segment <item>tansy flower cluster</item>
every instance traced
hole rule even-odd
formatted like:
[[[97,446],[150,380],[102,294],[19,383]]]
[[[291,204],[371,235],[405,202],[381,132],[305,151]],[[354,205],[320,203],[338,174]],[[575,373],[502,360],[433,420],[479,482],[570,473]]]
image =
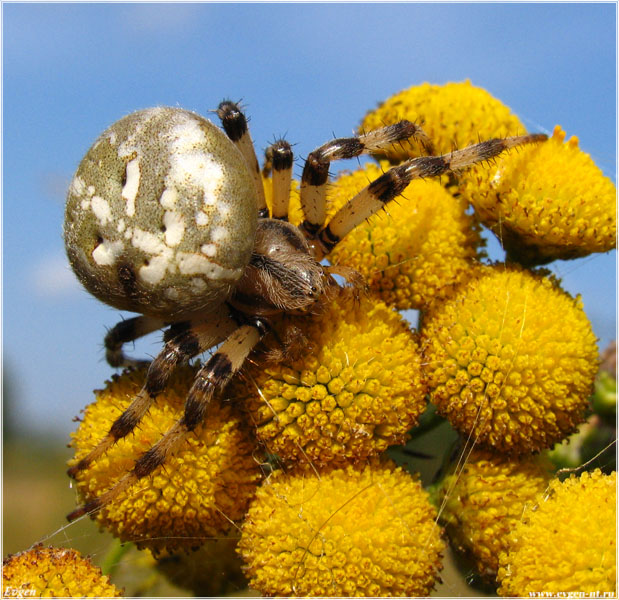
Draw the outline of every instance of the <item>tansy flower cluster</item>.
[[[506,595],[526,595],[532,591],[611,590],[614,579],[614,475],[588,474],[559,483],[539,453],[568,437],[585,420],[598,363],[596,340],[578,295],[572,298],[548,272],[530,270],[533,265],[610,250],[616,235],[615,187],[559,128],[548,142],[512,150],[491,163],[438,180],[413,181],[397,200],[348,235],[324,261],[352,274],[350,287],[331,294],[315,314],[267,317],[269,333],[228,387],[210,403],[205,420],[167,462],[92,516],[117,537],[151,549],[160,559],[159,569],[197,593],[214,593],[202,564],[226,563],[227,580],[243,585],[238,567],[223,550],[214,562],[212,539],[240,540],[236,551],[250,586],[266,596],[426,596],[434,589],[441,568],[443,524],[454,547],[470,556],[480,574]],[[445,153],[486,139],[527,133],[511,109],[468,81],[443,85],[423,84],[400,92],[366,115],[359,130],[366,131],[408,118],[424,128],[417,140],[393,146],[353,172],[340,173],[327,189],[328,217],[393,163],[421,155]],[[100,497],[178,419],[196,368],[182,367],[131,435],[122,439],[78,476],[80,499]],[[460,460],[435,487],[433,508],[419,478],[385,457],[385,451],[413,437],[428,400],[462,437]],[[144,382],[145,371],[136,369],[114,378],[87,409],[73,441],[75,465],[101,439]],[[485,263],[482,223],[498,234],[507,251],[507,265]],[[291,181],[290,222],[300,224],[299,182]],[[396,311],[411,308],[420,310],[418,332]],[[271,181],[265,177],[265,193],[270,203]],[[368,288],[355,287],[355,271]]]
[[[572,476],[564,481],[555,480],[551,482],[549,490],[540,496],[536,506],[526,509],[520,521],[513,530],[507,551],[500,554],[498,578],[500,583],[499,594],[505,596],[523,596],[532,593],[544,593],[556,595],[569,593],[617,595],[616,530],[617,519],[616,472],[606,476],[597,470],[591,473],[584,473],[578,477]]]
[[[96,521],[124,541],[131,541],[155,551],[165,548],[169,550],[198,548],[205,539],[220,535],[230,529],[234,521],[242,518],[261,478],[261,470],[253,455],[256,445],[248,428],[230,406],[217,399],[210,405],[209,418],[186,439],[182,447],[168,462],[157,469],[152,476],[129,487],[116,501],[105,506],[95,514]],[[177,420],[196,370],[190,366],[177,369],[165,390],[156,400],[141,422],[136,434],[121,439],[103,456],[92,463],[88,469],[78,474],[77,487],[80,497],[87,500],[100,495],[133,466],[136,460]],[[133,370],[113,378],[104,390],[98,391],[96,401],[87,407],[81,423],[72,440],[76,453],[69,465],[77,464],[108,431],[111,425],[138,392],[144,380],[144,370]]]
[[[553,279],[520,268],[498,265],[478,270],[480,275],[461,287],[453,297],[429,313],[424,322],[422,343],[425,369],[429,381],[431,400],[456,429],[473,438],[481,445],[511,454],[534,452],[550,447],[572,432],[583,421],[598,364],[596,340],[580,302],[566,294]],[[548,319],[549,314],[560,315],[561,319]]]
[[[305,336],[304,353],[293,360],[286,359],[274,365],[259,363],[250,365],[226,394],[247,410],[258,437],[270,452],[278,455],[281,460],[309,462],[317,466],[357,462],[385,451],[391,445],[403,443],[426,406],[425,394],[427,390],[421,368],[421,357],[415,337],[402,317],[381,302],[367,297],[357,298],[343,291],[322,313],[314,317],[293,319]],[[280,323],[283,330],[291,323]]]
[[[616,221],[616,189],[610,179],[604,176],[593,160],[578,147],[578,138],[572,137],[565,143],[566,134],[558,125],[547,143],[526,147],[499,157],[491,167],[474,167],[462,177],[461,192],[472,204],[480,220],[499,236],[500,241],[511,256],[523,264],[543,264],[556,259],[569,259],[597,252],[607,252],[615,247],[617,234]]]
[[[415,180],[402,192],[402,198],[391,204],[385,212],[374,216],[347,236],[329,257],[332,262],[353,268],[361,274],[372,292],[397,309],[422,309],[449,296],[458,284],[468,279],[475,263],[481,258],[483,245],[479,228],[471,215],[467,213],[467,201],[455,198],[437,180]],[[370,181],[376,179],[389,166],[369,163],[363,168],[349,174],[341,175],[332,185],[328,195],[330,212],[334,213]]]
[[[441,508],[441,522],[445,525],[450,541],[455,548],[468,555],[475,561],[478,573],[490,581],[496,577],[499,553],[506,549],[510,533],[520,520],[526,507],[536,502],[538,495],[546,490],[551,477],[552,467],[548,459],[539,455],[513,458],[486,451],[474,450],[466,456],[466,462],[461,466],[455,466],[442,482],[437,492],[437,503]]]
[[[3,598],[23,597],[27,598],[40,597],[122,597],[122,591],[115,587],[88,558],[84,558],[73,549],[37,546],[29,550],[15,555],[10,555],[3,561],[2,574],[2,588]]]
[[[426,596],[434,586],[444,545],[440,538],[440,528],[435,524],[436,513],[419,481],[391,462],[374,459],[362,466],[316,471],[307,466],[290,472],[279,470],[260,489],[245,519],[239,550],[246,564],[251,586],[269,596]]]
[[[463,82],[452,82],[442,85],[426,83],[409,88],[393,96],[368,113],[362,121],[360,131],[367,131],[406,119],[412,120],[421,125],[430,142],[430,146],[415,140],[408,142],[395,144],[384,154],[391,162],[400,162],[408,158],[428,154],[443,154],[490,138],[519,135],[525,132],[525,128],[517,117],[510,109],[484,89],[474,86],[468,80]]]

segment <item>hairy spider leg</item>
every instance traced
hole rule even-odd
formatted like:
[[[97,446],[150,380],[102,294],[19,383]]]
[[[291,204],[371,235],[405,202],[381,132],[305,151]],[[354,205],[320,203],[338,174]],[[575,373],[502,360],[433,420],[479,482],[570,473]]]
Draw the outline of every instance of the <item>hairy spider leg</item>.
[[[68,470],[68,475],[74,478],[108,450],[115,443],[133,431],[150,407],[155,399],[165,388],[176,366],[187,361],[195,356],[219,343],[231,334],[239,325],[227,314],[214,321],[193,323],[189,322],[182,322],[172,325],[164,335],[165,346],[149,367],[144,384],[129,406],[114,422],[109,431],[98,443],[89,454]]]
[[[302,174],[300,196],[305,221],[299,226],[308,238],[313,239],[318,232],[324,225],[326,216],[326,195],[329,171],[331,161],[357,157],[363,154],[375,153],[387,148],[393,144],[413,138],[428,139],[420,126],[404,119],[398,123],[364,133],[358,136],[347,138],[338,138],[328,142],[312,151],[307,157]]]
[[[258,214],[259,218],[265,218],[269,216],[265,198],[265,194],[260,171],[259,165],[254,146],[248,127],[247,119],[245,115],[238,104],[228,100],[225,100],[220,103],[216,112],[221,122],[223,129],[229,138],[241,152],[248,166],[254,180],[258,196],[257,205]]]
[[[547,139],[546,134],[531,134],[529,135],[491,139],[450,153],[438,156],[427,156],[414,158],[390,169],[363,189],[343,206],[333,217],[328,224],[316,234],[317,242],[315,250],[318,254],[317,259],[327,255],[347,234],[403,192],[412,180],[417,178],[434,177],[459,171],[478,163],[492,159],[507,149],[524,144],[541,142]]]
[[[104,343],[106,354],[106,359],[109,365],[113,367],[137,367],[146,365],[150,361],[130,359],[123,353],[122,348],[125,343],[131,342],[152,332],[161,329],[165,326],[165,322],[157,318],[142,315],[121,321],[109,330],[104,339]]]
[[[179,448],[187,436],[203,421],[209,404],[215,392],[225,387],[232,377],[243,365],[247,356],[266,333],[265,325],[257,319],[252,323],[244,324],[234,330],[227,338],[216,353],[212,356],[198,372],[186,399],[183,416],[165,433],[161,439],[137,460],[132,470],[119,479],[112,487],[98,497],[89,501],[69,514],[66,518],[70,521],[98,510],[112,501],[122,492],[141,479],[151,474],[159,466],[165,463],[169,456]]]
[[[269,146],[265,152],[265,162],[262,171],[263,176],[267,177],[272,173],[272,199],[271,214],[272,218],[282,220],[288,220],[288,216],[290,195],[290,186],[292,177],[293,163],[293,153],[290,145],[286,140],[280,139]]]

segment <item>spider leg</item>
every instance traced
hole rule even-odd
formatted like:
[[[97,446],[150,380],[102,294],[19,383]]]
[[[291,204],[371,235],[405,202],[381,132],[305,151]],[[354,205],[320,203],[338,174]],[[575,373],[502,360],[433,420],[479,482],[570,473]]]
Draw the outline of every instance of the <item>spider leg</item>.
[[[265,152],[265,161],[262,172],[263,176],[267,177],[272,172],[272,218],[283,220],[288,220],[288,214],[290,194],[290,185],[292,177],[293,161],[293,153],[290,144],[281,138],[269,146]]]
[[[97,498],[79,507],[67,516],[68,521],[72,521],[81,516],[96,511],[110,502],[130,486],[150,474],[167,460],[168,456],[178,449],[185,438],[204,420],[208,406],[215,392],[223,388],[243,365],[247,356],[266,332],[265,325],[257,319],[252,323],[248,323],[237,328],[229,335],[220,348],[205,364],[199,371],[186,399],[183,416],[164,435],[155,445],[137,460],[132,470],[119,479],[116,484]]]
[[[434,177],[459,171],[480,162],[492,159],[507,149],[524,144],[545,141],[548,137],[542,133],[500,139],[495,138],[440,156],[426,156],[414,158],[390,169],[362,190],[342,207],[333,217],[328,224],[316,234],[315,250],[319,259],[328,254],[342,239],[348,233],[382,208],[389,202],[402,193],[412,180],[417,178]]]
[[[328,180],[330,163],[334,160],[349,159],[365,154],[379,151],[386,148],[395,143],[414,137],[427,138],[420,127],[409,121],[404,120],[397,123],[350,138],[338,138],[326,143],[313,151],[307,156],[302,175],[300,197],[305,219],[300,227],[307,237],[313,238],[323,225],[325,220],[326,188]]]
[[[90,453],[68,470],[69,476],[75,478],[79,472],[87,468],[95,460],[104,454],[113,444],[133,431],[155,399],[164,389],[175,367],[222,341],[237,327],[236,322],[227,315],[223,318],[209,323],[202,322],[194,324],[190,322],[177,323],[171,326],[164,336],[165,345],[163,349],[149,366],[144,384],[129,406],[113,423],[108,433],[104,436]]]
[[[122,350],[123,345],[164,327],[165,323],[159,319],[142,315],[122,321],[109,330],[104,339],[104,344],[106,352],[106,359],[109,365],[113,367],[127,367],[132,366],[136,367],[146,365],[150,361],[130,359],[126,357]]]
[[[268,213],[259,165],[247,123],[247,119],[245,115],[238,104],[225,99],[220,103],[216,112],[221,122],[225,133],[241,152],[254,179],[258,197],[257,209],[259,218],[264,218],[268,217]]]

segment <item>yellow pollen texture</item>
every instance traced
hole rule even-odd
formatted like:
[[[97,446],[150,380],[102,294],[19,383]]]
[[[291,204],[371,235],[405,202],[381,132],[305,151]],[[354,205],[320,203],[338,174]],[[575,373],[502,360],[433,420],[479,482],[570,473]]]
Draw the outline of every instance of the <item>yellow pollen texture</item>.
[[[209,405],[205,422],[197,427],[183,442],[179,450],[153,472],[135,483],[95,514],[97,522],[123,541],[131,541],[155,551],[165,548],[170,551],[199,547],[205,539],[222,534],[242,517],[261,477],[261,471],[253,456],[255,441],[241,419],[230,406],[214,398]],[[121,439],[87,469],[77,475],[77,488],[81,499],[88,500],[98,497],[134,466],[136,460],[154,445],[181,416],[185,399],[196,372],[192,367],[177,368],[166,389],[155,401],[134,432]],[[71,442],[76,452],[68,466],[74,465],[91,450],[108,431],[112,423],[130,403],[144,382],[145,370],[126,372],[110,381],[104,390],[96,392],[96,401],[87,407],[81,423]]]
[[[482,269],[483,275],[462,286],[453,298],[439,306],[424,319],[422,337],[425,372],[431,389],[431,400],[455,428],[482,445],[509,453],[529,453],[550,447],[573,431],[583,421],[598,364],[596,339],[578,298],[574,299],[562,290],[556,282],[539,274],[499,265]]]
[[[388,446],[405,442],[407,433],[417,422],[426,405],[426,385],[421,373],[421,359],[416,339],[400,315],[380,301],[366,297],[357,299],[343,292],[318,316],[285,320],[285,327],[294,324],[307,339],[301,356],[283,360],[280,364],[252,365],[244,370],[245,376],[232,384],[227,393],[249,411],[249,418],[255,424],[257,437],[264,443],[268,451],[276,454],[284,461],[308,461],[315,465],[360,461],[384,451]]]
[[[449,297],[456,285],[469,279],[472,267],[481,256],[479,249],[483,246],[479,228],[471,215],[467,214],[467,202],[452,196],[437,180],[414,180],[393,203],[348,234],[328,257],[331,263],[350,267],[360,272],[370,290],[387,303],[401,310],[413,308],[420,309],[435,301]],[[370,182],[378,178],[389,167],[384,161],[382,165],[370,164],[352,173],[340,176],[329,188],[328,201],[328,217],[333,214]]]
[[[523,264],[542,264],[558,258],[569,259],[614,249],[616,241],[616,187],[578,146],[578,139],[574,137],[565,142],[565,132],[557,125],[552,136],[547,142],[523,147],[500,156],[489,166],[476,167],[464,174],[461,180],[461,192],[473,205],[481,221],[493,230],[508,251]]]
[[[277,470],[263,485],[252,503],[243,527],[239,551],[245,563],[251,587],[268,596],[425,596],[433,588],[441,563],[441,553],[445,547],[440,538],[441,530],[435,523],[436,513],[418,480],[389,461],[373,460],[363,467],[348,467],[317,472],[310,468],[299,468],[289,473]]]
[[[508,548],[509,534],[521,518],[525,507],[534,504],[538,495],[546,489],[551,476],[552,465],[540,456],[520,458],[511,458],[485,451],[475,450],[466,456],[464,467],[456,469],[443,480],[438,496],[439,504],[442,508],[441,521],[445,526],[452,545],[472,558],[476,563],[478,572],[491,582],[497,574],[499,553]]]
[[[64,597],[122,597],[122,591],[115,587],[90,560],[81,556],[76,550],[64,548],[45,547],[38,545],[30,550],[14,555],[10,555],[3,561],[2,576],[3,584],[2,588],[3,598]]]
[[[553,480],[549,492],[542,495],[537,506],[525,512],[513,533],[509,552],[500,554],[498,578],[501,585],[498,591],[501,596],[528,596],[533,593],[543,593],[558,596],[583,594],[587,595],[606,594],[608,598],[617,596],[616,548],[617,503],[616,494],[616,471],[607,476],[598,469],[591,473],[584,472],[579,478],[573,475],[564,481]]]
[[[462,82],[452,82],[442,85],[438,85],[427,83],[409,88],[391,97],[364,117],[359,130],[367,131],[395,123],[403,119],[409,120],[421,126],[434,145],[434,154],[442,154],[492,138],[525,134],[526,130],[518,118],[510,109],[482,88],[473,86],[469,80]],[[383,154],[392,162],[400,162],[412,157],[429,154],[417,140],[412,141],[393,145]]]

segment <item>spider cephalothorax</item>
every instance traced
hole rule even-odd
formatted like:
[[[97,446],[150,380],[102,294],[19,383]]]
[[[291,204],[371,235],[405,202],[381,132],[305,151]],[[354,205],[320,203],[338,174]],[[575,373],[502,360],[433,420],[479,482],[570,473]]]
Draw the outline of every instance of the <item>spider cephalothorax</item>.
[[[227,136],[202,116],[177,108],[160,107],[131,113],[105,131],[86,154],[71,183],[67,201],[64,230],[67,253],[73,269],[87,290],[109,305],[141,314],[114,327],[105,338],[108,362],[114,367],[135,364],[121,353],[123,344],[167,325],[164,348],[150,365],[143,388],[97,446],[68,472],[74,477],[119,439],[131,433],[158,394],[163,390],[175,366],[221,343],[220,347],[199,371],[187,397],[183,416],[110,490],[69,514],[70,520],[101,507],[129,485],[152,472],[207,415],[207,406],[214,393],[226,385],[267,331],[271,314],[313,311],[335,285],[332,269],[320,263],[345,235],[400,194],[414,178],[445,175],[493,157],[515,145],[542,140],[546,136],[534,135],[489,140],[442,156],[425,156],[408,160],[374,180],[325,223],[325,200],[330,162],[375,152],[415,136],[429,152],[431,145],[420,128],[407,120],[354,137],[331,140],[308,155],[303,172],[300,196],[305,220],[298,227],[286,222],[293,161],[290,145],[280,139],[267,150],[264,171],[273,173],[273,199],[269,218],[259,166],[243,113],[235,103],[222,102],[217,111]]]

